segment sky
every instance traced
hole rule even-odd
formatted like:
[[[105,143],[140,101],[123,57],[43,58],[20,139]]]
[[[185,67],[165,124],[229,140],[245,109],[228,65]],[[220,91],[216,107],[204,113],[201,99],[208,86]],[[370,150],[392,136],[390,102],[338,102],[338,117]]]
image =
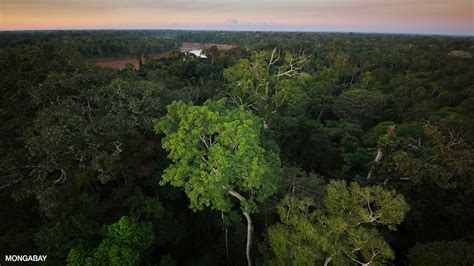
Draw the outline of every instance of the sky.
[[[182,29],[299,31],[375,32],[429,34],[474,35],[474,0],[292,0],[90,0],[0,0],[0,30],[80,29]]]

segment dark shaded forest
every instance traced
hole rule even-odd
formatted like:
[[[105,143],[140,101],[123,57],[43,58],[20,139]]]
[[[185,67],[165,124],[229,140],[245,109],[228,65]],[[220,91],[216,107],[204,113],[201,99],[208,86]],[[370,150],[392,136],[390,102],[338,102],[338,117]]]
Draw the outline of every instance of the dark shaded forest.
[[[144,31],[78,31],[0,32],[0,157],[0,254],[48,254],[45,264],[58,265],[431,265],[474,265],[474,46],[472,37],[323,33]],[[96,67],[89,59],[115,56],[135,56],[141,60],[138,70],[131,65],[121,70]],[[193,42],[237,45],[228,51],[213,46],[204,50],[205,58],[179,52],[181,42]],[[172,50],[166,58],[152,59],[147,54]]]

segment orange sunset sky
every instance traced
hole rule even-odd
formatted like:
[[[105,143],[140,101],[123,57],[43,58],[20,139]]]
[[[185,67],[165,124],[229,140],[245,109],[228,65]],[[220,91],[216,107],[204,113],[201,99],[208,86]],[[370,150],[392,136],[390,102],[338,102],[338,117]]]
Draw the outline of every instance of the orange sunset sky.
[[[473,0],[452,0],[448,1],[432,0],[287,0],[174,0],[137,0],[133,1],[119,0],[0,0],[0,30],[75,29],[200,29],[247,30],[332,31],[380,32],[473,35],[474,29],[473,12]]]

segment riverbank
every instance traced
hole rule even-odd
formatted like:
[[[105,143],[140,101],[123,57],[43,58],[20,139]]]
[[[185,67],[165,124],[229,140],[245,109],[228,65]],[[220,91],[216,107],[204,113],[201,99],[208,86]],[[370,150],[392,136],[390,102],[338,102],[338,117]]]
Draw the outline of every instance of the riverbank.
[[[127,64],[132,64],[136,70],[139,66],[138,58],[134,57],[112,57],[110,58],[99,58],[94,60],[95,65],[100,67],[118,69],[124,69]],[[201,51],[205,49],[209,48],[213,46],[216,46],[218,50],[228,50],[235,47],[235,45],[221,44],[199,43],[183,43],[179,49],[180,52],[191,52],[195,54],[199,51],[199,57]],[[156,59],[167,57],[172,51],[168,51],[166,52],[151,54],[151,58]]]

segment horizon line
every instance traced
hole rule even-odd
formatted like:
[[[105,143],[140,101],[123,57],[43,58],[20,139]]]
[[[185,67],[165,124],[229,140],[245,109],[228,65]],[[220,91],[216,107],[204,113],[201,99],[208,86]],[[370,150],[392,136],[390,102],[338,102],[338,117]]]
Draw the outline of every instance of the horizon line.
[[[217,32],[264,32],[303,33],[328,33],[359,34],[376,34],[399,35],[411,35],[434,36],[461,37],[474,37],[474,33],[468,34],[444,33],[416,32],[390,31],[366,31],[362,30],[358,31],[342,30],[320,30],[286,29],[244,29],[246,28],[238,29],[225,29],[211,28],[209,29],[197,28],[136,28],[129,28],[56,28],[34,29],[0,29],[0,32],[31,32],[54,31],[108,31],[151,31],[155,30],[172,31],[194,31]]]

